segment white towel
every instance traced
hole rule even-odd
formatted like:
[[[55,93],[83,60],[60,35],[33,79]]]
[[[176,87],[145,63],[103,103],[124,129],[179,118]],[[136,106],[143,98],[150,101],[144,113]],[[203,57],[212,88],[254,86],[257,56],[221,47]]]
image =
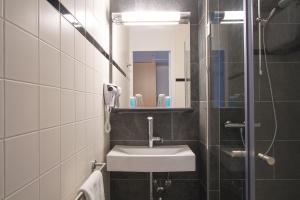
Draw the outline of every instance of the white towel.
[[[103,178],[102,173],[98,170],[97,170],[93,172],[80,188],[80,192],[83,192],[86,199],[87,200],[105,200],[104,187]]]

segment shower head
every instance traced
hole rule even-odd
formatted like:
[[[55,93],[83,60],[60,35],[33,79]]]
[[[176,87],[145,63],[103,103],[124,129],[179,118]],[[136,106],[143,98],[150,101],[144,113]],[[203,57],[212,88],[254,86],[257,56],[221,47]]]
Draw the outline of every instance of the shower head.
[[[280,0],[278,3],[278,7],[281,8],[287,8],[285,7],[289,6],[290,3],[294,1],[300,1],[298,0]]]
[[[267,162],[268,165],[273,166],[275,163],[275,159],[273,157],[260,153],[258,155],[259,158],[266,162]]]
[[[300,2],[300,0],[280,0],[277,5],[277,6],[272,9],[269,14],[267,18],[261,21],[265,23],[263,24],[266,25],[275,14],[275,12],[279,9],[283,9],[289,6],[290,4],[291,3],[295,1],[296,1]]]

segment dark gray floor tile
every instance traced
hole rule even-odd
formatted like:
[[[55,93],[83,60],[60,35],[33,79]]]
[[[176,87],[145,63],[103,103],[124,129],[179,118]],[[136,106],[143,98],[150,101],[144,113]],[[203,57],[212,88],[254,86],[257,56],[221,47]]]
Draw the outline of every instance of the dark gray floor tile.
[[[237,180],[222,180],[221,182],[220,199],[221,200],[243,200],[244,198],[244,185],[243,181]]]
[[[220,192],[218,191],[209,191],[209,200],[220,200]]]
[[[298,74],[299,76],[300,70],[300,63],[269,63],[269,72],[270,74],[273,91],[275,101],[293,101],[300,100],[300,80]],[[268,80],[266,71],[261,78],[261,84],[260,88],[261,92],[260,96],[262,101],[270,101],[271,99]]]
[[[199,100],[202,101],[207,101],[207,93],[206,89],[207,85],[207,74],[206,59],[202,59],[200,62],[200,66],[199,67],[200,71],[199,74],[200,72],[199,76],[200,74],[199,83]]]
[[[220,132],[220,110],[219,108],[215,108],[212,106],[211,106],[209,110],[209,124],[208,141],[208,145],[220,145],[220,136],[219,138]],[[211,103],[209,104],[212,105]]]
[[[191,75],[191,101],[198,101],[199,99],[199,64],[192,63],[190,67],[191,67],[190,71]]]
[[[172,182],[172,186],[167,189],[165,199],[168,200],[199,200],[202,195],[201,194],[202,192],[200,184],[200,181],[196,180],[175,180],[173,181]]]
[[[207,111],[208,113],[207,108],[207,102],[200,102],[199,107],[200,105],[199,122],[199,130],[200,128],[199,132],[200,136],[199,138],[202,143],[207,144],[207,134],[210,134],[207,129],[208,129],[207,124]]]
[[[281,102],[275,104],[277,118],[278,124],[278,130],[276,139],[281,140],[299,140],[300,136],[298,130],[298,123],[300,119],[300,102]],[[261,127],[255,129],[256,133],[256,140],[270,140],[273,138],[275,126],[273,111],[272,104],[271,102],[255,102],[255,120],[261,124]]]
[[[149,181],[145,180],[111,180],[110,191],[111,189],[111,200],[138,200],[149,199]]]
[[[219,190],[220,172],[220,147],[218,146],[209,146],[208,151],[209,149],[209,189],[212,190]]]
[[[149,178],[149,173],[145,173],[131,172],[110,172],[110,178],[113,179],[128,179],[141,180],[139,179],[144,180],[148,180]]]
[[[151,115],[154,119],[153,123],[154,125],[154,136],[159,136],[165,139],[171,139],[171,113],[162,113],[155,112],[151,113],[121,113],[123,114],[115,113],[111,114],[111,123],[112,129],[110,134],[111,136],[111,140],[148,140],[148,122],[147,117]]]
[[[194,108],[194,112],[188,113],[173,112],[173,134],[174,140],[199,140],[199,103],[197,102],[192,102],[192,107]]]
[[[300,189],[299,191],[300,185],[300,181],[298,180],[257,180],[256,183],[256,200],[280,200],[284,199],[291,200],[298,200],[300,195]]]
[[[190,62],[193,63],[199,63],[199,53],[198,36],[198,23],[196,24],[191,24],[190,29]]]
[[[276,178],[281,179],[300,179],[300,161],[299,157],[300,153],[300,141],[281,141],[275,143],[275,157],[276,161],[275,168],[275,174]]]

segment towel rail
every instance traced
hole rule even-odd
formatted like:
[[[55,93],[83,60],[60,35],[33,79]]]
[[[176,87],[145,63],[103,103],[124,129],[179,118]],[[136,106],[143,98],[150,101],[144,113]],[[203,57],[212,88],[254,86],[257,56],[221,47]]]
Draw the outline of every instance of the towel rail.
[[[95,160],[90,163],[92,163],[91,168],[91,172],[92,172],[98,167],[99,167],[98,170],[101,171],[103,170],[106,165],[106,163],[99,163]],[[75,198],[75,200],[86,200],[83,192],[80,191]]]
[[[75,200],[86,200],[83,192],[79,192],[75,198]]]

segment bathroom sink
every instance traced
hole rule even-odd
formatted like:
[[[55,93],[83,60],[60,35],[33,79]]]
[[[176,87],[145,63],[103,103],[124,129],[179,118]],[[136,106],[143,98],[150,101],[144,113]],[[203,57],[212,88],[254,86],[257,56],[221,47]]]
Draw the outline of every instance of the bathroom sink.
[[[168,172],[191,171],[195,171],[195,155],[187,145],[161,146],[157,146],[150,148],[147,146],[128,146],[116,145],[107,155],[107,170],[110,171],[138,172]]]

